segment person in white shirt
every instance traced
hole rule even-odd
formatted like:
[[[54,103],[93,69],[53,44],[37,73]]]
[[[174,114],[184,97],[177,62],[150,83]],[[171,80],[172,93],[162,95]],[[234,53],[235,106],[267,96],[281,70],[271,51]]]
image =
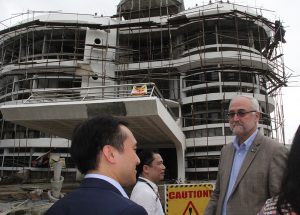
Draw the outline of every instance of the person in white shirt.
[[[161,155],[157,152],[149,150],[142,150],[138,155],[141,163],[137,166],[137,170],[138,180],[132,191],[130,198],[131,200],[144,207],[149,215],[163,215],[165,214],[162,207],[159,194],[158,192],[158,188],[157,184],[161,182],[164,179],[165,169]]]

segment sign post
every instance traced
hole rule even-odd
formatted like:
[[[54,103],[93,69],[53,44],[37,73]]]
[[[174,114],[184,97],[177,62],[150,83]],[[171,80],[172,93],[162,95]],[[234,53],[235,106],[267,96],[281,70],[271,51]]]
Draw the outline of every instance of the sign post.
[[[202,215],[209,200],[211,196],[213,189],[213,184],[207,183],[202,183],[200,184],[181,184],[167,185],[166,188],[166,207],[165,205],[167,215]]]

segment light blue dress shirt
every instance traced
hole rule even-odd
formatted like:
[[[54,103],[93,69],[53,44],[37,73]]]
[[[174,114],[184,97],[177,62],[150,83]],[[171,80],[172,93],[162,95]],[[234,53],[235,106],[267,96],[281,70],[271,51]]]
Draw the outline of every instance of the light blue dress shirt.
[[[125,191],[119,183],[115,180],[107,176],[99,174],[86,174],[84,178],[96,178],[104,180],[108,182],[118,189],[125,198],[129,198]]]
[[[230,178],[226,194],[223,205],[222,211],[222,215],[226,215],[227,205],[228,200],[232,192],[232,190],[234,186],[240,169],[242,165],[247,153],[257,134],[258,130],[256,130],[245,142],[240,145],[238,144],[238,140],[236,136],[234,140],[233,141],[233,145],[235,149],[234,161],[233,161]]]

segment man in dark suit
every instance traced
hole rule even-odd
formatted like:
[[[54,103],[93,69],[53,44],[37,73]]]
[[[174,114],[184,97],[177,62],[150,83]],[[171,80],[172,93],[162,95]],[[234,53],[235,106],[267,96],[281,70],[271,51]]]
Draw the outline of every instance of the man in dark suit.
[[[231,129],[236,136],[232,143],[227,145],[222,148],[218,174],[214,191],[205,211],[203,215],[256,215],[259,211],[267,199],[274,195],[278,194],[280,187],[282,178],[286,163],[288,152],[286,148],[271,138],[263,136],[257,128],[260,117],[259,106],[258,102],[255,98],[239,95],[232,99],[229,106],[228,118]]]
[[[86,175],[79,188],[74,191],[55,203],[46,213],[46,215],[126,215],[146,215],[147,213],[144,208],[129,200],[127,195],[122,187],[133,185],[136,181],[136,167],[140,162],[136,153],[137,143],[131,131],[126,127],[126,123],[111,117],[97,117],[86,121],[79,125],[75,128],[72,135],[71,156],[80,172]]]

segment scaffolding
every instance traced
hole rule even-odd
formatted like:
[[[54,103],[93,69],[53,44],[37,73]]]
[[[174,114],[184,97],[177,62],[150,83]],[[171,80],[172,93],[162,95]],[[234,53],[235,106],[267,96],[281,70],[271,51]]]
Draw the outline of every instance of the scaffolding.
[[[260,8],[252,8],[221,1],[185,10],[183,1],[146,1],[122,0],[118,6],[116,15],[109,17],[97,17],[89,15],[50,13],[54,15],[71,16],[70,21],[45,20],[33,18],[22,23],[0,31],[0,69],[1,73],[0,84],[0,103],[23,102],[40,90],[54,88],[62,90],[89,87],[114,85],[134,85],[140,83],[154,83],[164,98],[178,102],[182,105],[177,113],[177,119],[186,137],[186,175],[188,180],[215,180],[221,147],[233,139],[226,116],[229,100],[239,93],[255,97],[259,100],[261,110],[260,131],[284,144],[284,118],[281,88],[285,86],[289,76],[285,71],[282,45],[285,41],[285,31],[280,20],[270,21],[264,17]],[[14,139],[14,146],[23,138],[35,138],[48,137],[52,140],[51,134],[45,134],[5,122],[2,118],[1,140]],[[5,166],[16,167],[21,165],[15,151],[11,153],[9,148],[1,147],[2,175]],[[22,161],[29,166],[34,156],[26,156],[34,151],[26,146],[15,149],[25,154]],[[68,152],[69,143],[57,148],[61,152]],[[10,154],[13,164],[9,163],[6,154]],[[70,161],[70,169],[74,167]],[[42,150],[49,150],[49,146]]]

